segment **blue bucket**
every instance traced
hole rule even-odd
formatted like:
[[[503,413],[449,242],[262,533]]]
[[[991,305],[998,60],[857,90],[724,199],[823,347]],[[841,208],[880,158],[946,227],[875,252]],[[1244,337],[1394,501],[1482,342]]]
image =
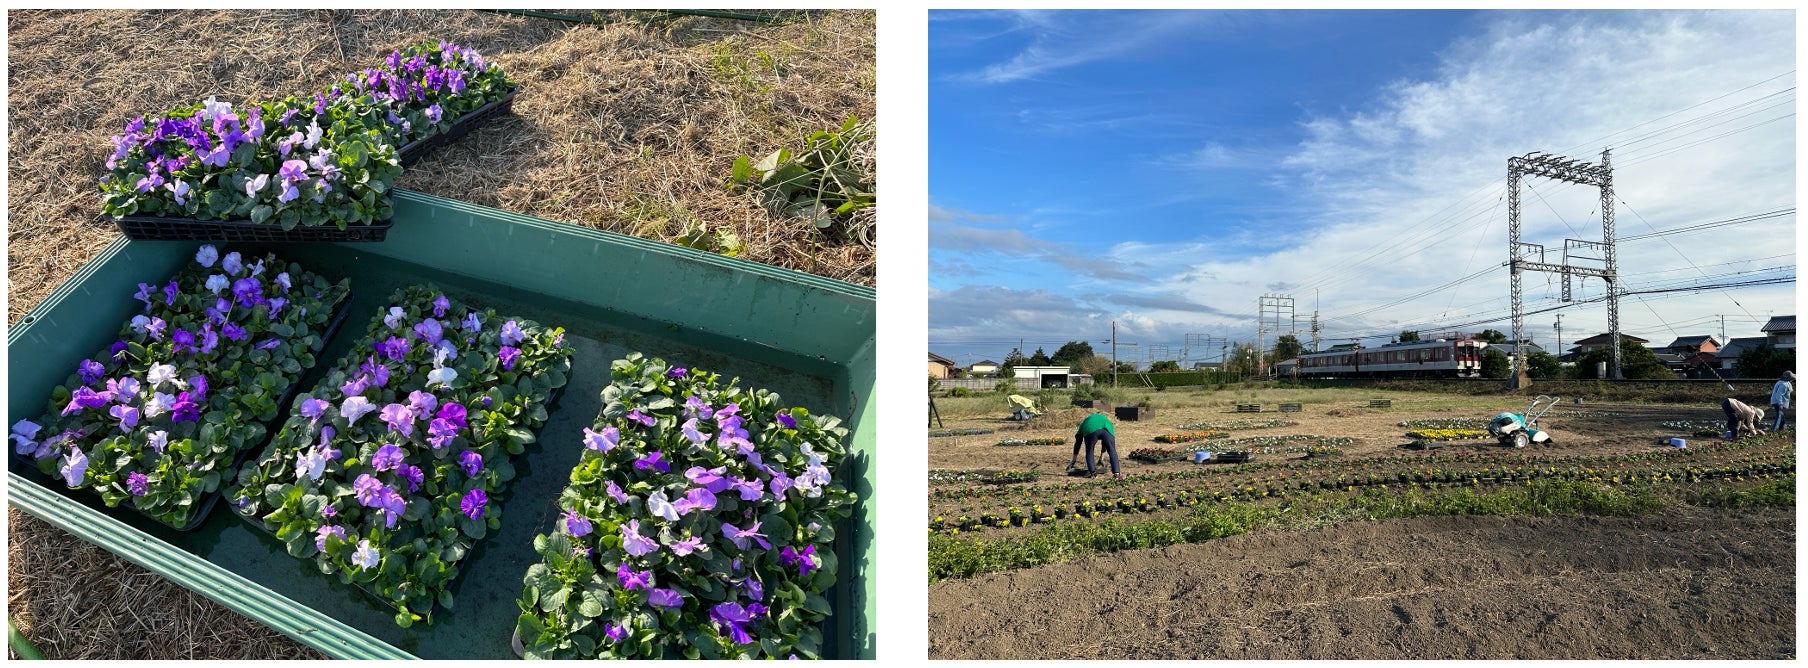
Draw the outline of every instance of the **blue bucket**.
[[[1192,462],[1196,464],[1202,463],[1210,459],[1212,455],[1209,451],[1196,451],[1193,456]]]

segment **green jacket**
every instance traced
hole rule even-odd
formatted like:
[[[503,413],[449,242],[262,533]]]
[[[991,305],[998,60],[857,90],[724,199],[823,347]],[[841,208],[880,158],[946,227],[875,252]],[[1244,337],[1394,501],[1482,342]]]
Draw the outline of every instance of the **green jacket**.
[[[1075,435],[1077,438],[1102,428],[1115,435],[1115,431],[1112,422],[1107,416],[1102,413],[1093,413],[1087,417],[1081,422]]]

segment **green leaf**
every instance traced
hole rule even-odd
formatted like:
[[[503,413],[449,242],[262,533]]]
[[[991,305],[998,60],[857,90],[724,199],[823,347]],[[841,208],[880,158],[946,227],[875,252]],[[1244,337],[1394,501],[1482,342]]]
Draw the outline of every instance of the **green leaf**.
[[[262,224],[266,222],[271,216],[273,212],[272,207],[266,204],[260,204],[253,207],[250,213],[250,219],[253,223]]]

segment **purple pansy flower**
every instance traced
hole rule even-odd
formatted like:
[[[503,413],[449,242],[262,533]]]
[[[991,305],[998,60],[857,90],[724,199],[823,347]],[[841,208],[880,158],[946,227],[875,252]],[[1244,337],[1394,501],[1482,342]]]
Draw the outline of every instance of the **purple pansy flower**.
[[[397,361],[403,361],[411,348],[411,344],[407,339],[397,336],[392,336],[377,344],[378,352],[388,358]]]
[[[480,453],[468,450],[460,453],[457,457],[457,461],[468,477],[475,477],[483,467],[483,459]]]
[[[219,258],[219,254],[216,247],[211,244],[203,244],[197,251],[194,257],[195,261],[205,268],[211,268]]]
[[[341,385],[340,387],[342,394],[351,397],[361,395],[371,386],[371,378],[366,374],[361,374]]]
[[[436,296],[432,302],[435,317],[444,317],[446,310],[451,306],[445,295],[441,294]]]
[[[654,426],[655,422],[654,418],[641,412],[637,409],[633,409],[625,416],[629,419],[640,423],[649,427]]]
[[[739,493],[741,500],[748,501],[756,501],[763,497],[765,488],[761,481],[756,478],[741,479],[730,475],[729,479],[731,488]]]
[[[417,390],[409,393],[409,404],[417,417],[431,415],[438,408],[438,398],[431,393]]]
[[[134,496],[145,496],[148,492],[148,477],[141,472],[134,471],[127,475],[127,491]]]
[[[466,420],[467,414],[466,407],[459,403],[449,401],[441,405],[436,415],[439,419],[444,419],[456,426],[459,429],[464,429],[468,427]]]
[[[222,260],[221,267],[230,276],[235,276],[241,272],[243,267],[241,254],[235,251],[226,254]]]
[[[482,489],[474,489],[467,493],[461,502],[461,509],[466,516],[473,520],[482,519],[487,505],[487,495]]]
[[[511,370],[515,359],[521,355],[521,350],[511,346],[501,346],[498,351],[498,357],[502,364],[505,370]]]
[[[405,454],[399,445],[392,443],[386,443],[375,451],[370,461],[374,469],[380,472],[396,469],[403,461]]]
[[[605,428],[600,432],[596,432],[587,427],[583,430],[585,446],[590,449],[606,452],[619,445],[619,431],[616,427],[610,426]]]
[[[626,627],[613,623],[606,625],[605,634],[612,641],[618,643],[622,642],[627,637],[627,632]]]
[[[667,371],[666,376],[673,378],[677,378],[682,377],[688,373],[687,369],[683,367],[673,367]]]
[[[662,472],[670,472],[670,463],[663,459],[663,452],[655,450],[647,455],[637,459],[633,463],[634,468],[638,470],[651,470],[656,469]]]
[[[448,446],[456,437],[457,427],[443,418],[434,418],[430,423],[428,429],[428,443],[435,450]]]
[[[705,469],[700,466],[694,466],[685,471],[686,478],[713,493],[719,493],[729,488],[731,479],[722,476],[727,467],[718,467],[714,469]]]
[[[93,385],[103,377],[105,373],[105,369],[103,365],[90,359],[83,359],[78,365],[78,373],[84,385]]]
[[[623,539],[622,545],[624,550],[632,556],[642,556],[658,549],[658,545],[655,541],[639,534],[639,520],[630,520],[627,524],[620,526]]]
[[[228,339],[234,341],[242,341],[248,338],[248,332],[241,326],[233,322],[226,322],[222,327],[222,334]]]
[[[618,565],[617,572],[618,580],[624,589],[633,590],[639,589],[644,590],[651,588],[652,582],[652,570],[635,571],[624,561]]]
[[[706,549],[702,547],[702,539],[694,535],[674,543],[670,547],[671,551],[678,556],[687,556],[694,552]]]
[[[89,460],[79,447],[71,446],[69,452],[65,454],[59,470],[65,480],[67,486],[73,488],[80,484],[84,480]]]
[[[575,537],[582,537],[589,534],[593,528],[591,522],[586,518],[579,514],[574,510],[567,510],[563,515],[564,525],[569,534]]]
[[[807,576],[811,570],[818,568],[814,555],[815,551],[815,544],[810,544],[800,553],[787,544],[781,551],[781,563],[787,567],[794,564],[798,566],[800,575]]]
[[[759,533],[760,522],[756,521],[748,528],[743,530],[727,523],[721,524],[721,531],[723,535],[728,537],[734,543],[738,549],[744,550],[748,549],[749,541],[757,542],[764,549],[770,550],[771,546],[764,534]]]
[[[747,644],[753,642],[752,636],[747,632],[747,628],[758,614],[764,612],[764,607],[757,603],[746,607],[734,602],[722,602],[710,608],[710,619],[737,644]],[[757,613],[754,608],[759,609]]]
[[[500,335],[500,344],[512,346],[516,345],[525,337],[525,333],[519,326],[515,320],[510,320],[505,322],[501,328]]]
[[[441,340],[443,333],[442,327],[438,320],[432,318],[428,318],[415,325],[414,332],[420,336],[422,340],[429,344],[434,344]]]
[[[664,588],[653,588],[648,591],[649,603],[655,606],[669,608],[679,607],[682,603],[682,597],[676,590]]]
[[[300,414],[314,422],[318,421],[330,403],[324,400],[311,397],[307,397],[302,400],[300,407]]]
[[[704,488],[699,487],[688,490],[682,498],[672,504],[679,515],[683,515],[693,511],[707,511],[715,508],[717,501],[715,494]]]
[[[198,421],[201,415],[200,408],[195,396],[189,392],[185,391],[177,394],[171,409],[171,422]]]
[[[197,350],[195,335],[188,330],[178,328],[172,334],[171,339],[173,346],[173,350],[177,352]]]
[[[399,433],[405,438],[411,436],[416,416],[412,408],[405,404],[393,403],[381,409],[380,416],[392,431]]]
[[[619,503],[625,505],[629,504],[631,497],[626,494],[613,480],[607,482],[606,491],[608,495]]]
[[[699,445],[707,442],[708,437],[699,430],[699,420],[694,417],[683,423],[681,430],[682,435],[694,445]]]
[[[788,414],[784,413],[780,413],[775,416],[778,422],[787,428],[795,428],[797,424],[796,420]]]
[[[344,528],[340,526],[327,525],[323,525],[316,529],[317,536],[316,543],[318,550],[323,551],[326,549],[326,540],[328,536],[332,536],[336,537],[342,541],[346,539],[346,533]]]
[[[138,424],[140,417],[140,410],[124,404],[112,406],[109,410],[110,415],[120,420],[119,428],[124,433],[130,433],[133,428]]]
[[[406,480],[410,492],[417,491],[424,480],[424,473],[418,466],[404,463],[397,468],[398,473]]]

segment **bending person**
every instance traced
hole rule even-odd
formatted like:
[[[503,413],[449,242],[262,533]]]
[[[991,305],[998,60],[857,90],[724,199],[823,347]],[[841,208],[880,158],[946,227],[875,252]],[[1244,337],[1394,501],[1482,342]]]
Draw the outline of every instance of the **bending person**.
[[[1102,454],[1108,451],[1110,458],[1111,472],[1121,480],[1118,452],[1115,446],[1114,428],[1110,419],[1102,413],[1094,412],[1085,418],[1080,424],[1075,434],[1073,454],[1070,460],[1069,468],[1074,470],[1083,442],[1086,454],[1086,469],[1088,477],[1096,475],[1094,444],[1102,445]]]
[[[1752,407],[1734,398],[1729,397],[1723,399],[1721,404],[1727,419],[1727,431],[1732,434],[1731,438],[1735,440],[1750,435],[1756,435],[1765,433],[1755,426],[1763,419],[1763,411]]]

